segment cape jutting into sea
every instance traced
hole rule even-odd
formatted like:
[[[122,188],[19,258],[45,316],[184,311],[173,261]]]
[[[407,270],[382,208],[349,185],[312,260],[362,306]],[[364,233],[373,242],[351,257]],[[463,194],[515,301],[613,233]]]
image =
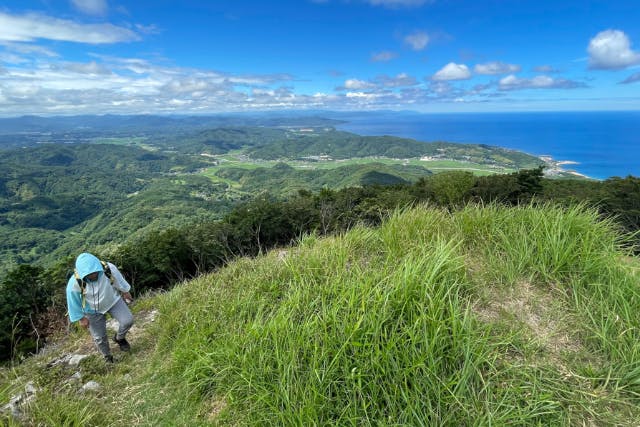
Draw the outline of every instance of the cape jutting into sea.
[[[348,123],[339,125],[338,129],[364,135],[390,135],[430,142],[435,141],[486,144],[519,150],[537,156],[549,155],[556,161],[565,161],[564,168],[598,179],[603,179],[614,176],[624,177],[628,175],[640,177],[640,111],[627,112],[560,112],[422,114],[407,112],[387,112],[353,113],[339,116]]]

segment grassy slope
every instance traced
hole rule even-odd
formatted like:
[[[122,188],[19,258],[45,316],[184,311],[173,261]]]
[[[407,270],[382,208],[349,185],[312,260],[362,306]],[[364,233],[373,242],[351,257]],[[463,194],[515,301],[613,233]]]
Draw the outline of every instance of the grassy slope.
[[[134,351],[109,370],[95,357],[83,361],[84,381],[95,379],[105,386],[98,394],[77,395],[63,380],[75,372],[66,368],[47,370],[41,365],[54,355],[39,356],[15,369],[0,371],[6,385],[0,388],[0,402],[7,402],[12,391],[32,378],[43,389],[30,408],[31,422],[55,425],[318,425],[633,425],[640,417],[640,293],[638,287],[638,263],[619,250],[620,239],[612,224],[598,221],[595,213],[578,209],[470,207],[453,214],[423,207],[397,214],[377,230],[358,228],[340,237],[322,239],[307,237],[296,247],[272,252],[255,260],[241,259],[218,272],[181,285],[167,294],[137,303],[142,311],[156,304],[160,310],[159,319],[134,338]],[[88,337],[71,336],[71,345],[90,345]]]

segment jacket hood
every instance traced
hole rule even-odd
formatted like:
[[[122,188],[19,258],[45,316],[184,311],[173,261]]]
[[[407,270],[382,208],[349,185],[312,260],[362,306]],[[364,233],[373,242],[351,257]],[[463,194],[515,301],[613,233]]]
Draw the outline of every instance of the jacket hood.
[[[97,272],[104,272],[103,267],[99,259],[93,255],[89,253],[82,253],[77,257],[75,265],[76,270],[81,279],[92,273]]]

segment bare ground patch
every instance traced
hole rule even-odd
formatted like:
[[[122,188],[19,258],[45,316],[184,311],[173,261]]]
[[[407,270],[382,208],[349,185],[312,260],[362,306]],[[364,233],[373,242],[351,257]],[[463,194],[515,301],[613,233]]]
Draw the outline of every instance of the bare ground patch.
[[[567,372],[563,362],[565,354],[583,352],[584,348],[579,338],[576,329],[576,321],[571,310],[565,302],[563,293],[556,288],[552,287],[544,289],[533,285],[527,281],[520,281],[506,289],[489,288],[484,290],[480,301],[476,302],[472,308],[478,319],[486,323],[506,322],[519,324],[523,326],[525,335],[541,348],[540,355],[554,364],[562,371]]]

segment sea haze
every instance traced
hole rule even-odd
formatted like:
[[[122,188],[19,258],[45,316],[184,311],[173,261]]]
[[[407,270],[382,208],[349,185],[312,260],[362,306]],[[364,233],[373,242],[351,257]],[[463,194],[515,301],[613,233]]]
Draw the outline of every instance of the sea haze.
[[[519,150],[535,155],[549,155],[558,161],[575,161],[579,164],[565,164],[564,169],[573,170],[593,178],[602,179],[614,176],[640,175],[640,111],[628,112],[561,112],[426,114],[395,112],[353,113],[339,117],[348,123],[338,125],[339,129],[364,135],[391,135],[411,138],[422,141],[443,141],[465,143],[478,143],[499,146]]]

